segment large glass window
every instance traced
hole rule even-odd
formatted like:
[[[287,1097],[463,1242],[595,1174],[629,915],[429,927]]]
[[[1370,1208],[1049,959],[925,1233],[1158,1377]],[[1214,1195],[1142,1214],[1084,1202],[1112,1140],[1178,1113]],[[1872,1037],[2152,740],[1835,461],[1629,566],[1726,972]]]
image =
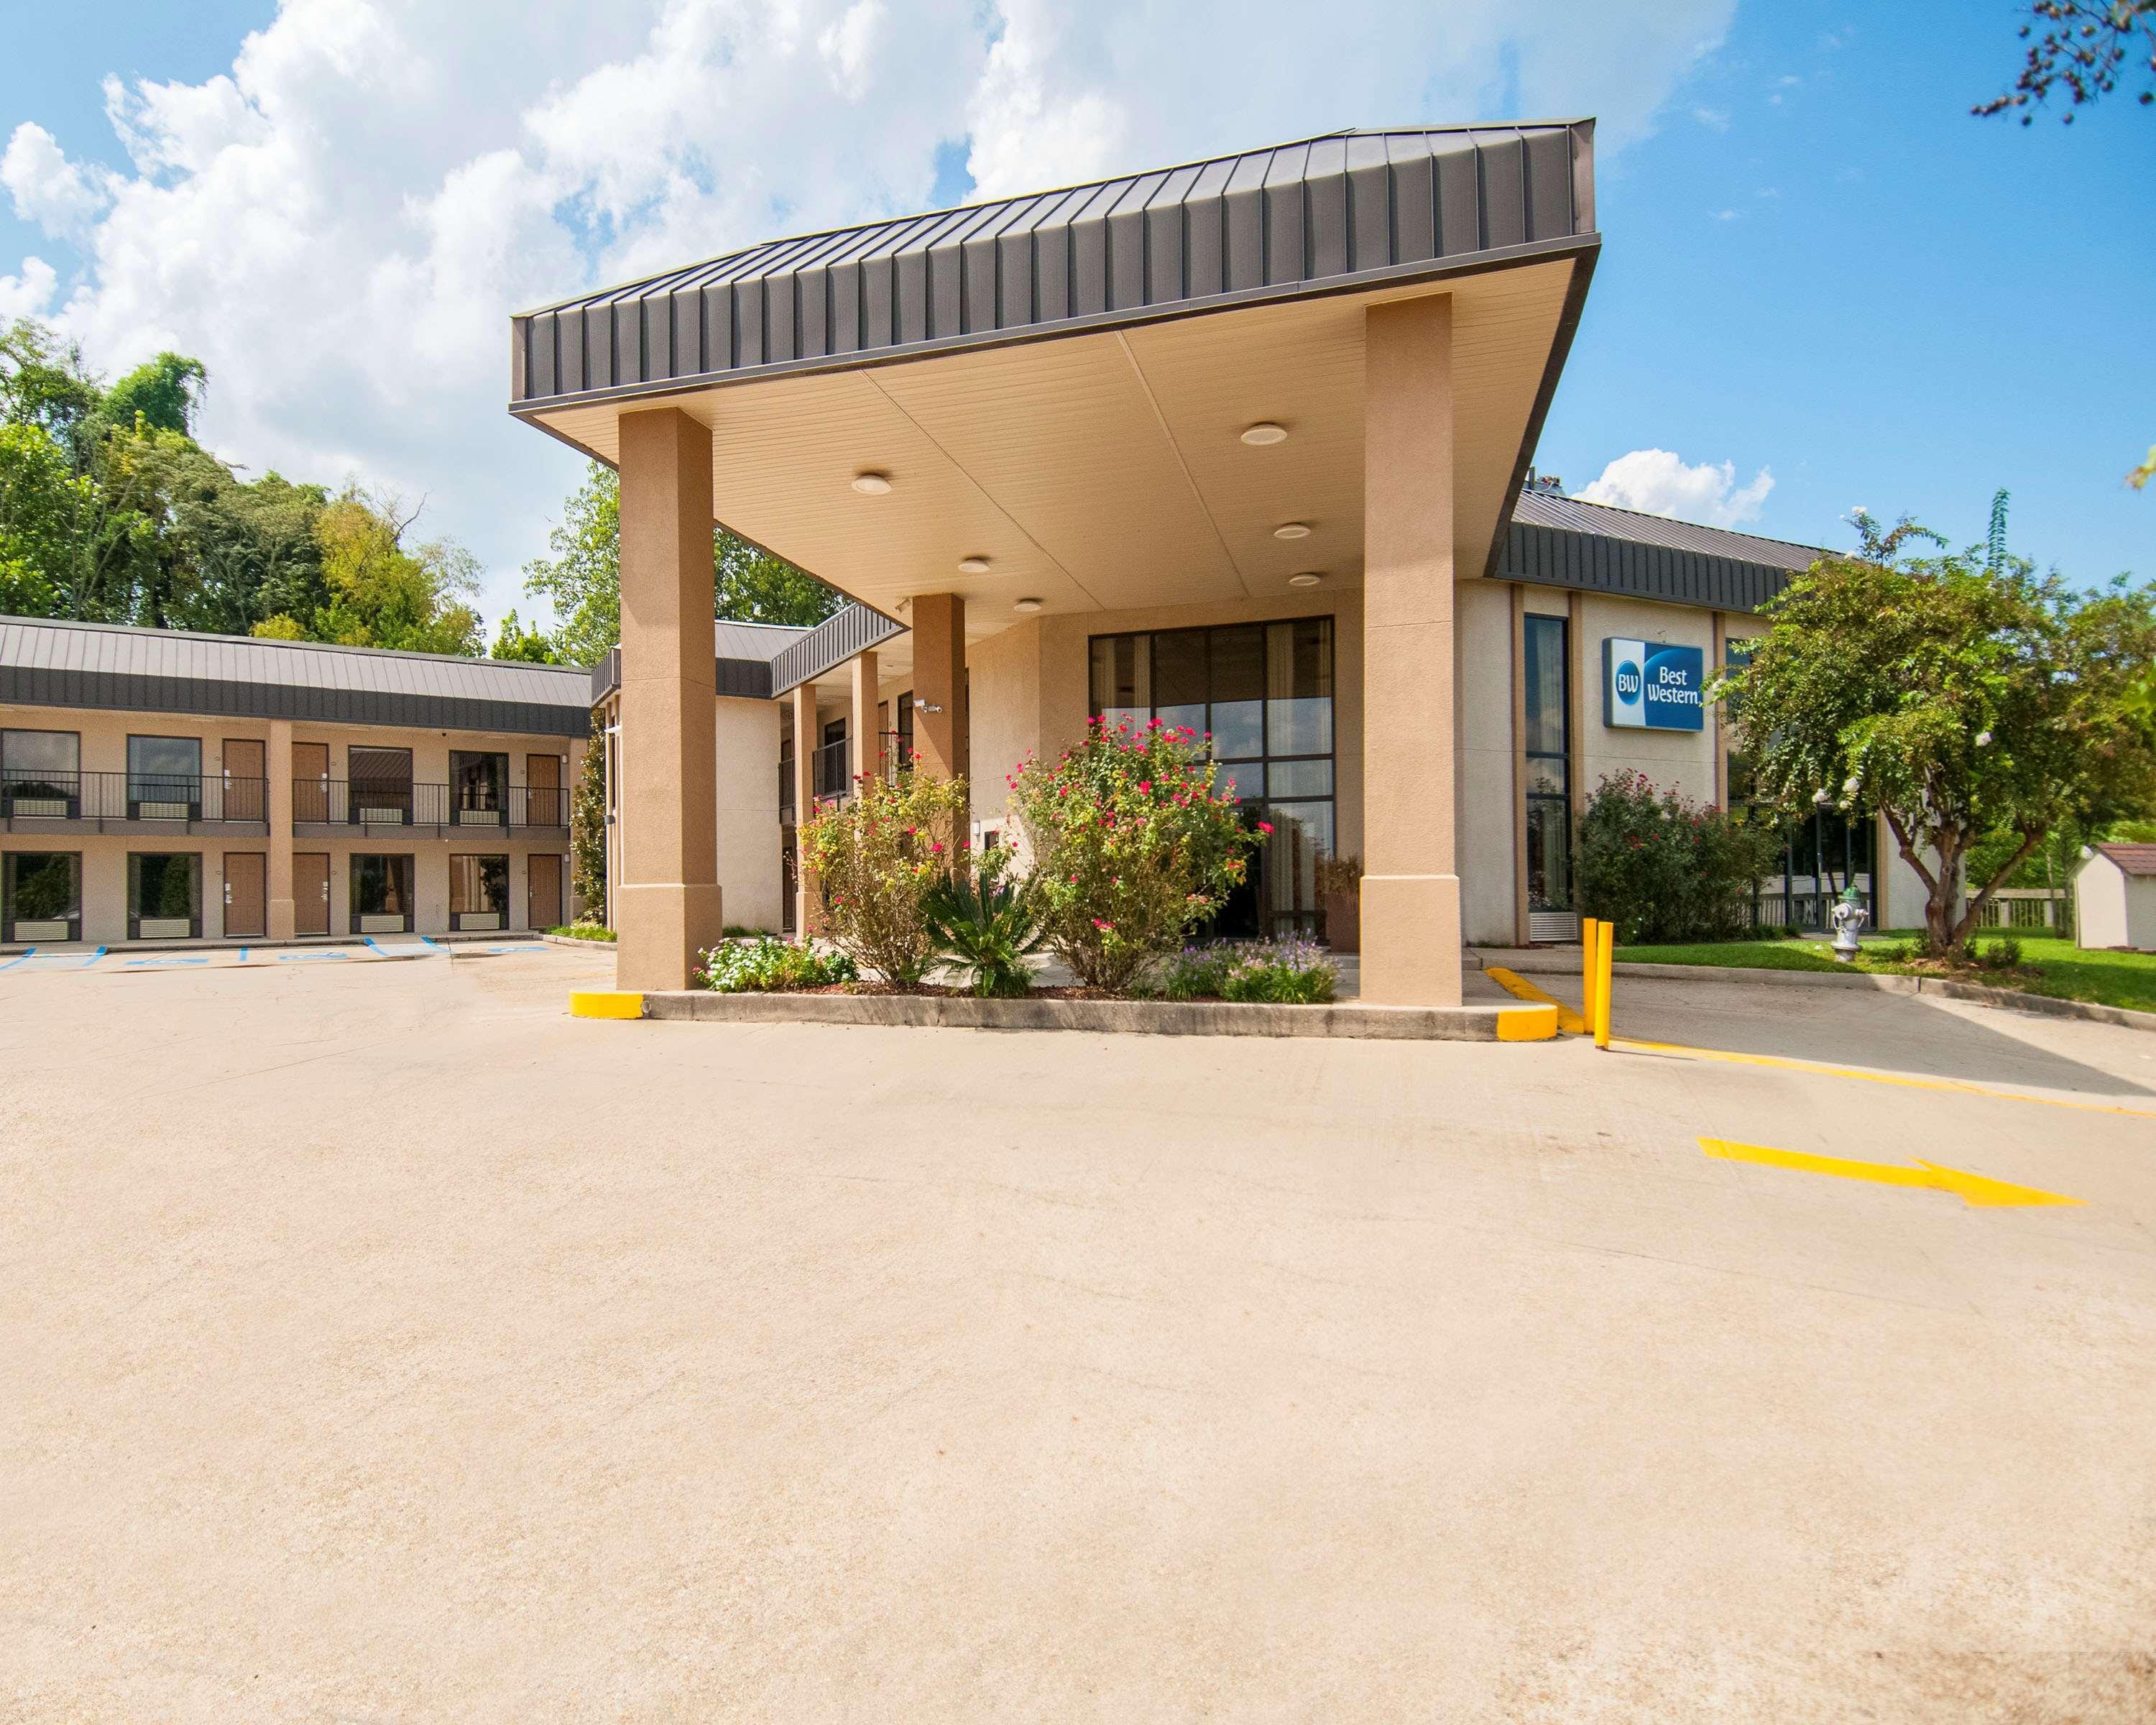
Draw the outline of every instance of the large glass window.
[[[1523,740],[1527,771],[1527,862],[1530,912],[1563,913],[1572,911],[1568,623],[1565,618],[1529,614],[1523,619]]]
[[[1209,737],[1220,778],[1231,783],[1251,823],[1264,819],[1274,827],[1248,885],[1224,908],[1214,932],[1228,936],[1317,932],[1322,913],[1316,879],[1317,860],[1333,854],[1337,845],[1332,619],[1322,618],[1094,638],[1090,647],[1091,711],[1109,721],[1142,726],[1155,719]]]
[[[201,858],[198,853],[129,855],[129,931],[131,938],[191,938],[200,934],[201,886]]]
[[[413,753],[409,748],[352,746],[347,751],[351,819],[362,824],[410,824],[413,811]]]
[[[457,824],[501,826],[507,798],[508,758],[506,753],[452,751],[450,756],[451,820]]]
[[[452,855],[449,859],[451,927],[456,930],[495,930],[508,927],[509,896],[509,858],[506,855]]]
[[[26,730],[0,730],[0,813],[19,816],[72,819],[80,814],[80,733]]]
[[[127,747],[129,818],[169,819],[199,819],[201,810],[201,742],[198,738],[130,736]]]
[[[81,860],[80,853],[11,853],[0,860],[0,942],[71,941],[80,937]]]
[[[350,913],[352,933],[360,934],[410,931],[413,926],[413,857],[409,855],[354,855],[351,859]]]

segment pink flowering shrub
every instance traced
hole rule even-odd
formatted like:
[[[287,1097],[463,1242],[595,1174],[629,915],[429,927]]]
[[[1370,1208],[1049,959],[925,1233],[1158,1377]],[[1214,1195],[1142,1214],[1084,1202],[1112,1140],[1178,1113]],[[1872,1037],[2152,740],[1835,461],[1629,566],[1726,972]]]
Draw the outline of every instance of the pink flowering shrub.
[[[1588,802],[1578,830],[1574,866],[1579,910],[1616,926],[1620,944],[1675,943],[1741,938],[1751,934],[1753,885],[1770,866],[1776,847],[1771,831],[1711,805],[1697,805],[1674,789],[1662,790],[1637,771],[1625,770],[1604,778]]]
[[[1189,731],[1152,723],[1142,729],[1091,719],[1085,739],[1052,763],[1029,760],[1014,778],[1012,802],[1024,829],[1033,861],[1032,883],[1045,906],[1047,942],[1083,983],[1106,989],[1126,989],[1157,960],[1180,951],[1186,931],[1213,913],[1247,870],[1246,852],[1258,839],[1242,823],[1233,790],[1214,783],[1214,769],[1203,745]]]
[[[891,783],[879,775],[856,780],[853,798],[841,804],[822,803],[798,834],[803,864],[816,871],[824,898],[826,936],[860,966],[902,988],[916,988],[937,961],[938,940],[929,911],[930,896],[964,855],[969,795],[963,780],[946,780],[907,768]]]

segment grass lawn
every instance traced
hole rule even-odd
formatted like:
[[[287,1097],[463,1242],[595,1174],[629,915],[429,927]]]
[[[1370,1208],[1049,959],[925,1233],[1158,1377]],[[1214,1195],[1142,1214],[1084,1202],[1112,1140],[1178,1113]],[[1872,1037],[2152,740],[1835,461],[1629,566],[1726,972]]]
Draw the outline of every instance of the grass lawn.
[[[1973,968],[1957,980],[2147,1011],[2156,1011],[2156,954],[2081,950],[2063,937],[2020,933],[2022,968],[2019,973],[1990,973]],[[1615,957],[1623,962],[1826,972],[1840,968],[1825,940],[1779,939],[1673,946],[1620,947]],[[1851,968],[1872,973],[1908,973],[1917,968],[1876,957],[1879,949],[1914,937],[1891,932],[1863,938],[1864,954]],[[2002,936],[1989,931],[1975,942],[1981,952]]]

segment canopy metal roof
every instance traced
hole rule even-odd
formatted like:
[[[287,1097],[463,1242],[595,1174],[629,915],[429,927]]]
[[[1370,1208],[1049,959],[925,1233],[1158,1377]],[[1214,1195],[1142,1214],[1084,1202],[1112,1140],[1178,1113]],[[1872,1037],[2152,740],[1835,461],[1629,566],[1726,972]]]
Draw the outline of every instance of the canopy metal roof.
[[[20,704],[581,737],[589,729],[589,673],[582,669],[43,619],[0,618],[0,703]]]
[[[512,411],[908,357],[965,346],[1136,323],[1241,304],[1471,271],[1594,246],[1591,120],[1339,132],[1284,145],[1052,191],[768,243],[513,318]]]

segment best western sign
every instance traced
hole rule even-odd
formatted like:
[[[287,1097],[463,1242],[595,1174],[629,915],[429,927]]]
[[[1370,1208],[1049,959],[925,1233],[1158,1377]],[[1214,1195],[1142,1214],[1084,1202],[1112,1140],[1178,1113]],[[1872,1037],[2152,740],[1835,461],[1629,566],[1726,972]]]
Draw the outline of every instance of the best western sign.
[[[1620,638],[1606,638],[1604,644],[1604,724],[1611,727],[1700,731],[1703,725],[1703,654],[1700,649]]]

